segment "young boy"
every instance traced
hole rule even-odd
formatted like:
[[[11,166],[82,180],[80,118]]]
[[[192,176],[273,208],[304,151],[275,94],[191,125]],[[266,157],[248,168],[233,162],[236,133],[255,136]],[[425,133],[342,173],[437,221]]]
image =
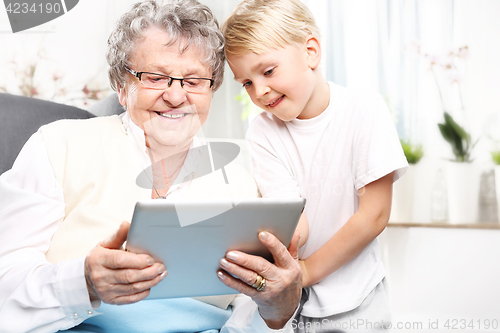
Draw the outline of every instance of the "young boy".
[[[236,80],[245,87],[254,104],[264,110],[251,125],[247,134],[253,161],[254,175],[263,197],[304,197],[308,201],[299,225],[303,238],[308,234],[308,240],[299,253],[305,296],[302,311],[295,326],[301,331],[313,327],[315,332],[324,332],[336,329],[359,332],[383,329],[390,319],[389,303],[385,288],[385,272],[381,259],[377,237],[387,224],[390,213],[393,182],[404,174],[407,164],[388,110],[382,97],[367,90],[350,90],[326,81],[322,76],[319,67],[321,52],[318,29],[310,12],[299,0],[245,0],[234,11],[222,27],[226,42],[225,49],[227,60]]]

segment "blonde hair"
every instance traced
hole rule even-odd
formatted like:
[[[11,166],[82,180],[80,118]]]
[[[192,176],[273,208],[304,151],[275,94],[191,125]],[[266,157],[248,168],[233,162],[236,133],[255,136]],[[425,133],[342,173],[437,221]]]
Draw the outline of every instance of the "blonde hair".
[[[232,54],[236,55],[245,53],[249,51],[261,54],[278,47],[285,47],[294,43],[303,43],[309,35],[313,35],[319,39],[319,30],[316,24],[313,16],[309,9],[299,0],[243,0],[236,8],[227,20],[223,24],[222,29],[225,39],[225,50],[226,56]]]

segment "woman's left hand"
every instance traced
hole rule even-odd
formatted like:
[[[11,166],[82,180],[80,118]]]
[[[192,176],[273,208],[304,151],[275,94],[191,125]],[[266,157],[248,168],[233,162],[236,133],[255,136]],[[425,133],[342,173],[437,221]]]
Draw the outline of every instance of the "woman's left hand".
[[[300,236],[299,232],[295,233],[288,249],[273,235],[267,232],[260,232],[259,237],[260,242],[267,247],[273,256],[275,264],[271,263],[262,257],[250,255],[239,251],[231,251],[227,253],[225,258],[221,259],[220,265],[223,270],[218,272],[219,279],[226,285],[251,297],[258,306],[260,315],[271,329],[281,329],[293,315],[300,303],[302,288],[302,272],[298,262],[298,243]],[[260,291],[251,286],[256,282],[258,274],[265,279],[265,287]]]

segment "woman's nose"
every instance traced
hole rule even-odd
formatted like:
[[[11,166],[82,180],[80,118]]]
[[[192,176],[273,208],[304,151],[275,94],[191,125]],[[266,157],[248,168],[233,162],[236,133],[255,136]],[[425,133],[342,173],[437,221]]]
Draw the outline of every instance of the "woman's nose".
[[[182,104],[187,98],[187,93],[183,88],[180,81],[176,82],[175,79],[168,88],[164,91],[163,95],[162,95],[164,100],[169,104],[173,106],[178,106]]]

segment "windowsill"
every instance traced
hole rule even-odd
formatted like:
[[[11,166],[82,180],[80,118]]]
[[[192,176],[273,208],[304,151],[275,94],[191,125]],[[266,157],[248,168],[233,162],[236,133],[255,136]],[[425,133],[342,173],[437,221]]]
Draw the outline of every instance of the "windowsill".
[[[460,229],[495,229],[500,230],[500,223],[481,223],[459,224],[453,224],[445,222],[429,222],[425,223],[421,222],[394,222],[390,221],[388,224],[388,227],[414,227],[433,228],[437,228]]]

